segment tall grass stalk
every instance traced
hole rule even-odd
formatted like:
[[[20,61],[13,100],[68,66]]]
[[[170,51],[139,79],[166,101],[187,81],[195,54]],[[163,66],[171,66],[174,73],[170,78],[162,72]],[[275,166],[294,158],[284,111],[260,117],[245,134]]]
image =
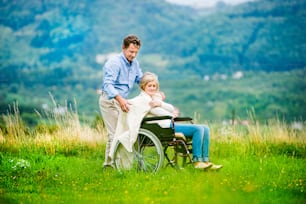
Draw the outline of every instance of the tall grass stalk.
[[[5,122],[6,132],[7,132],[6,135],[7,135],[9,139],[13,140],[19,138],[23,138],[26,134],[26,128],[20,116],[20,113],[18,107],[18,103],[14,103],[12,108],[10,105],[9,108],[9,109],[7,114],[3,116],[4,122]]]
[[[221,154],[240,155],[254,155],[263,156],[269,154],[282,153],[293,156],[297,154],[300,158],[305,156],[306,131],[304,126],[302,130],[297,130],[292,128],[285,123],[276,118],[269,120],[265,123],[261,123],[257,121],[254,112],[251,113],[249,121],[241,123],[238,122],[233,125],[225,125],[211,124],[212,130],[212,152]],[[233,147],[229,149],[221,148],[225,145],[226,146],[229,144]]]
[[[17,105],[14,105],[13,113],[9,112],[8,114],[2,116],[5,122],[5,130],[0,130],[0,141],[2,144],[0,150],[18,149],[22,147],[30,149],[44,149],[45,153],[50,154],[54,154],[58,151],[68,153],[74,151],[75,147],[81,146],[85,146],[89,148],[95,148],[95,147],[105,143],[106,137],[105,129],[96,128],[92,128],[87,124],[81,124],[78,115],[77,110],[73,111],[71,107],[65,107],[66,112],[59,114],[52,110],[45,111],[42,113],[36,111],[41,120],[40,124],[28,131],[23,122],[20,116]],[[57,107],[56,101],[52,98],[54,106]]]

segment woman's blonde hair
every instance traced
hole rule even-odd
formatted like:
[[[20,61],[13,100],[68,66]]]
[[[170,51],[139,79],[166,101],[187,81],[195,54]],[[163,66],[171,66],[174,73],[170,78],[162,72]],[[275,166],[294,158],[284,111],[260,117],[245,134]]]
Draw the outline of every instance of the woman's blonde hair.
[[[157,88],[157,92],[159,89],[159,83],[157,75],[156,75],[153,73],[149,72],[145,72],[142,77],[139,85],[142,90],[144,90],[146,85],[150,82],[156,82]]]

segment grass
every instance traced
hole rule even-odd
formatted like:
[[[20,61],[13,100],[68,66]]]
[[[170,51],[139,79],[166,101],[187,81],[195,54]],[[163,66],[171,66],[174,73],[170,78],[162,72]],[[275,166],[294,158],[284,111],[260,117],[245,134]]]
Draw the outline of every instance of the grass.
[[[169,167],[161,169],[157,174],[149,174],[130,171],[120,173],[114,170],[106,170],[102,171],[101,166],[104,159],[105,139],[105,130],[101,128],[95,128],[79,124],[77,113],[68,113],[62,118],[58,116],[49,116],[49,121],[54,120],[53,124],[45,123],[31,130],[24,126],[17,111],[5,116],[5,128],[0,131],[0,203],[257,203],[306,203],[305,187],[306,171],[305,155],[306,151],[305,144],[305,129],[299,130],[292,129],[285,124],[277,120],[268,121],[265,125],[254,122],[248,125],[222,126],[215,124],[210,124],[212,135],[210,152],[212,161],[225,165],[219,172],[195,170],[191,165],[179,170]]]

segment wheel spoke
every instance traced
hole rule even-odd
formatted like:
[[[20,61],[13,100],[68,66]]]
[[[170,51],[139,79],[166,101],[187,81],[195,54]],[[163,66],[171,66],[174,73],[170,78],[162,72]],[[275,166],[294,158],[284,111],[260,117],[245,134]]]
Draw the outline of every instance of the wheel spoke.
[[[140,129],[140,131],[137,140],[134,145],[133,150],[133,156],[132,157],[127,153],[124,154],[124,147],[121,143],[116,144],[116,150],[114,156],[115,165],[117,169],[134,169],[138,171],[155,172],[159,170],[163,164],[164,156],[161,143],[158,139],[153,133],[149,131],[144,129]]]

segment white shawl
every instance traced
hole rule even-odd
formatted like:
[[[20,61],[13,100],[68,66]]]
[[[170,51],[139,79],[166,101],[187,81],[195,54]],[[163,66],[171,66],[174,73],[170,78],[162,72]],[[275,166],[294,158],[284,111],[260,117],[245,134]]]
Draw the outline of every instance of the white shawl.
[[[142,91],[140,94],[132,99],[128,100],[131,105],[129,106],[130,110],[126,113],[121,111],[119,115],[118,120],[117,126],[114,139],[112,143],[109,155],[113,160],[114,155],[115,147],[118,141],[125,147],[118,150],[118,154],[120,158],[117,162],[120,162],[121,166],[126,169],[132,168],[133,160],[133,146],[137,139],[141,123],[144,117],[148,115],[155,116],[161,116],[168,115],[173,116],[174,107],[170,104],[166,103],[161,100],[161,107],[152,108],[149,104],[152,99],[149,95]],[[161,127],[170,127],[170,121],[151,121],[160,124]],[[160,99],[153,96],[154,101]]]
[[[113,156],[115,145],[119,139],[120,142],[125,148],[128,152],[132,152],[133,150],[133,146],[137,138],[142,119],[147,115],[151,108],[149,104],[149,103],[152,99],[149,95],[142,91],[140,94],[132,99],[128,100],[131,105],[129,106],[130,110],[126,113],[121,111],[119,115],[116,131],[114,139],[111,148],[109,157],[110,155],[111,159]]]

